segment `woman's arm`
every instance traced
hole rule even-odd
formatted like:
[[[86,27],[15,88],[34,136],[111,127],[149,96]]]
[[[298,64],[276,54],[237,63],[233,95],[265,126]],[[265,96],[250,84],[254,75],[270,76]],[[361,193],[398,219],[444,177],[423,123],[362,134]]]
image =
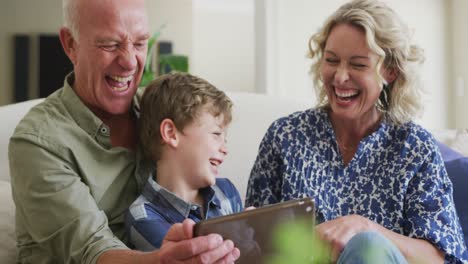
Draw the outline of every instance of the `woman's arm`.
[[[444,263],[444,253],[435,247],[434,245],[427,241],[422,239],[411,238],[394,232],[364,217],[357,215],[348,215],[317,225],[316,230],[318,236],[329,244],[331,248],[333,261],[337,260],[341,252],[353,236],[359,233],[368,231],[373,232],[377,232],[383,235],[392,242],[400,251],[409,263],[414,263],[418,264],[423,263]]]
[[[401,223],[402,233],[397,233],[362,216],[352,215],[341,217],[317,226],[319,236],[329,242],[332,246],[335,258],[354,235],[364,231],[374,231],[383,235],[395,244],[400,251],[410,263],[441,263],[445,259],[452,263],[463,259],[463,255],[466,250],[463,241],[460,225],[456,214],[452,196],[452,185],[445,171],[443,161],[432,138],[423,138],[416,143],[412,142],[410,149],[400,152],[408,154],[404,158],[408,160],[404,177],[409,177],[407,187],[402,189],[404,193],[404,209],[401,213]]]
[[[276,203],[281,199],[280,194],[280,187],[282,180],[282,172],[280,172],[281,166],[280,152],[276,144],[276,136],[280,127],[279,121],[277,119],[269,128],[263,138],[253,167],[251,171],[248,183],[246,197],[245,206],[247,207],[251,206],[258,207],[268,204]]]

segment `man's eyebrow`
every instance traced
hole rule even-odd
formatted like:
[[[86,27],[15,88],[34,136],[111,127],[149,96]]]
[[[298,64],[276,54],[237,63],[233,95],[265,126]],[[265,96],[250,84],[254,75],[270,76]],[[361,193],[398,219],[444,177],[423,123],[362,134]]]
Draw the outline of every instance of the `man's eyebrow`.
[[[100,44],[114,42],[118,42],[119,40],[112,37],[102,37],[96,40],[96,42]],[[151,37],[150,34],[145,34],[141,36],[140,36],[135,40],[137,41],[142,41],[147,40]]]
[[[109,37],[105,37],[97,39],[97,41],[96,42],[101,44],[104,43],[114,42],[118,41],[114,39]]]

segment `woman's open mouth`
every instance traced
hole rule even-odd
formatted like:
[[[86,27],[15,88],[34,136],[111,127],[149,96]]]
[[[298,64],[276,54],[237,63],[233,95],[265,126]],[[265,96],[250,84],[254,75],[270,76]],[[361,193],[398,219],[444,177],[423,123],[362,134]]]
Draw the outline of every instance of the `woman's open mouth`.
[[[360,95],[360,92],[357,90],[353,89],[343,90],[339,90],[335,88],[334,90],[336,98],[341,101],[345,102],[349,102],[356,98]]]

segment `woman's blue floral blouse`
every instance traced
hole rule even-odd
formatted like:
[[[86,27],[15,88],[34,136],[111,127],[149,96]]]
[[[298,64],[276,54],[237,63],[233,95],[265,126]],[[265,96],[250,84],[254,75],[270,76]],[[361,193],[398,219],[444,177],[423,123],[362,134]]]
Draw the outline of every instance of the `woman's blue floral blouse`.
[[[393,231],[410,237],[424,239],[431,242],[444,252],[446,263],[468,263],[467,251],[452,196],[452,184],[448,177],[442,158],[431,134],[413,122],[397,125],[385,119],[375,132],[362,140],[355,155],[348,165],[344,165],[327,112],[323,107],[295,113],[274,122],[267,131],[260,146],[258,155],[250,176],[247,193],[246,206],[260,206],[298,198],[311,197],[315,199],[317,214],[322,216],[325,221],[351,214],[361,215]]]

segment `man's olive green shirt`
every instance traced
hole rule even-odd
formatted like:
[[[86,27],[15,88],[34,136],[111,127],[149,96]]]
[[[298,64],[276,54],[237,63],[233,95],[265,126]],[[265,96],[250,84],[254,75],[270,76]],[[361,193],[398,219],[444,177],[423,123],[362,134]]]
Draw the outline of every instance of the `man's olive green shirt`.
[[[16,223],[18,258],[19,263],[95,263],[99,255],[108,249],[127,249],[122,241],[124,234],[124,217],[129,205],[136,199],[145,180],[135,175],[149,175],[150,166],[145,166],[140,161],[140,155],[126,148],[111,146],[110,136],[111,130],[84,105],[66,80],[64,87],[50,96],[42,103],[32,108],[19,124],[10,140],[9,155],[13,196],[16,206]],[[134,99],[133,109],[137,115],[138,103]],[[73,73],[66,78],[73,82]],[[141,174],[135,171],[142,170]]]

